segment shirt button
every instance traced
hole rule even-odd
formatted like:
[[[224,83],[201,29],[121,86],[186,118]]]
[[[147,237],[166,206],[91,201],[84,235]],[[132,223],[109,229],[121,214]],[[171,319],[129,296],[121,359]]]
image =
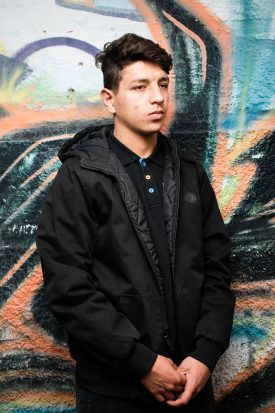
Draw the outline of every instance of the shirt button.
[[[154,188],[150,188],[147,190],[151,193],[155,192],[154,191]]]
[[[150,175],[146,175],[145,177],[147,180],[151,179],[151,176]]]

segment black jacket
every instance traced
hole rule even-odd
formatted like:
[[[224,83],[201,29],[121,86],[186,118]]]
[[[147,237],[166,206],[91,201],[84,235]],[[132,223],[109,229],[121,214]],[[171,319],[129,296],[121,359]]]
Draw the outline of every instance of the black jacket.
[[[132,181],[117,157],[108,147],[107,138],[112,126],[108,126],[86,128],[65,144],[59,153],[62,165],[47,197],[40,220],[37,239],[37,246],[42,265],[46,290],[52,309],[68,333],[70,351],[77,364],[77,375],[79,384],[92,391],[113,396],[150,401],[154,399],[142,385],[140,379],[158,354],[166,355],[166,345],[168,329],[162,279],[159,269],[157,256],[143,208]],[[228,263],[230,244],[214,193],[202,164],[181,154],[177,144],[160,134],[166,147],[163,194],[164,216],[167,230],[179,330],[181,360],[189,354],[213,369],[219,357],[228,346],[232,322],[234,298],[229,286],[231,278]]]

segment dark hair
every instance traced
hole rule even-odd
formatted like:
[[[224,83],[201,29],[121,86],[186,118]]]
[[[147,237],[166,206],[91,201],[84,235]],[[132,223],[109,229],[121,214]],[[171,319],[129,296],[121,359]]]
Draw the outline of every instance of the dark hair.
[[[104,87],[105,87],[116,92],[119,87],[119,83],[121,79],[121,73],[124,67],[129,64],[138,61],[144,61],[154,63],[158,65],[168,74],[172,66],[172,59],[170,54],[156,43],[148,39],[144,38],[132,33],[128,33],[112,42],[105,43],[104,50],[98,53],[95,57],[95,63],[97,67],[101,67],[103,74]]]

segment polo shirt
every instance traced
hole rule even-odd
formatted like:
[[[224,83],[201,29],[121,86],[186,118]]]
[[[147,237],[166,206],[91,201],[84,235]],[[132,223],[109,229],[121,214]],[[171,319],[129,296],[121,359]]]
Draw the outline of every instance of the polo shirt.
[[[142,202],[148,223],[150,231],[155,247],[159,262],[159,267],[163,285],[167,312],[168,326],[168,335],[166,352],[175,362],[177,348],[175,300],[173,289],[173,283],[167,235],[163,213],[163,183],[164,159],[164,145],[160,134],[158,138],[157,144],[150,156],[146,158],[142,158],[131,150],[121,142],[111,133],[108,139],[108,143],[110,148],[117,156],[129,175]]]

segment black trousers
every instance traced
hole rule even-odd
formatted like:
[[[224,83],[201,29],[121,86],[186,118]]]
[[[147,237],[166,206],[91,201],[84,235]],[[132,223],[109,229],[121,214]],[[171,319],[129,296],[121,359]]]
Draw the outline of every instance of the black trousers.
[[[125,400],[120,399],[89,392],[77,386],[76,390],[77,412],[80,413],[174,413],[215,413],[214,403],[214,399],[208,400],[193,399],[188,406],[174,407],[169,406],[164,402],[160,402],[154,405]]]

